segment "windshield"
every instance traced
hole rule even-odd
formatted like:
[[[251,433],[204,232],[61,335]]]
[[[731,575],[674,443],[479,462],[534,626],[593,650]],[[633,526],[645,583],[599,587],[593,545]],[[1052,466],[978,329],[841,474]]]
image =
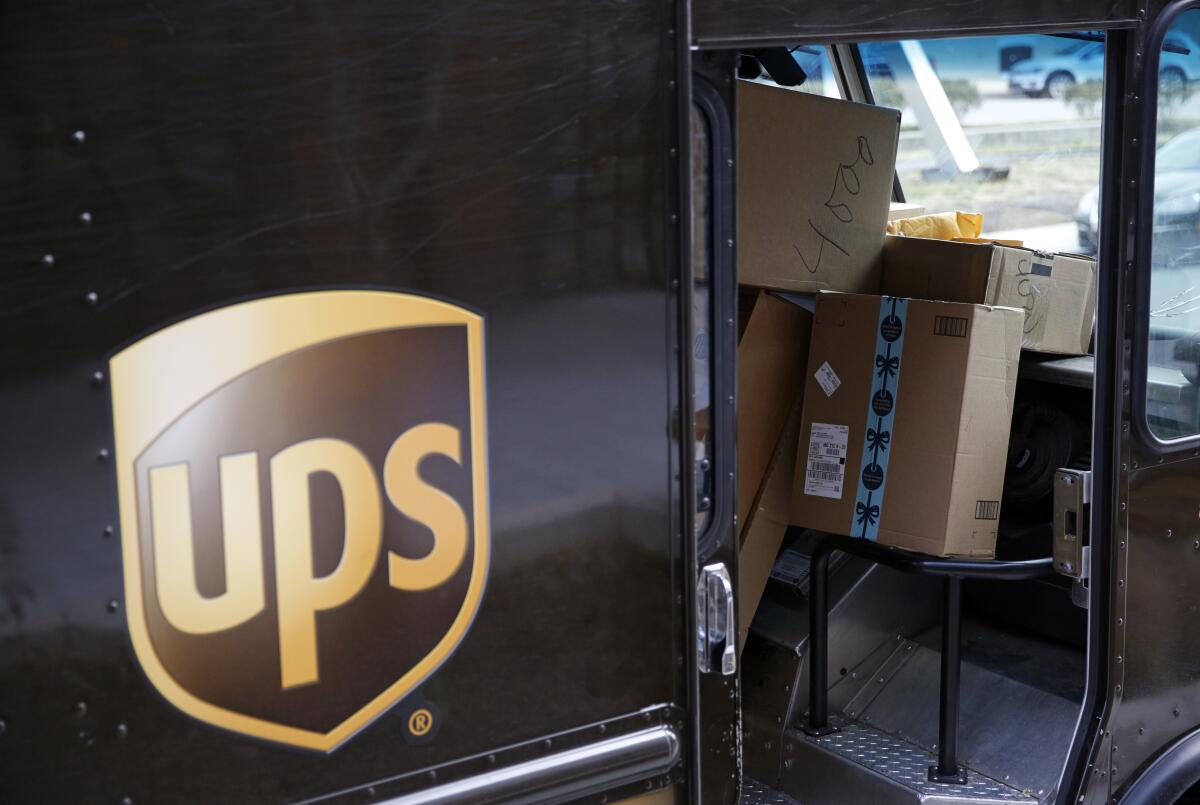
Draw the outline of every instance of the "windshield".
[[[1088,254],[1095,250],[1094,196],[1084,201],[1098,180],[1100,162],[1103,42],[1067,40],[1047,35],[1019,35],[871,43],[861,51],[875,102],[902,110],[896,170],[905,199],[932,214],[956,210],[982,214],[982,236],[1019,242],[1036,249]],[[1065,65],[1050,72],[1021,72],[1021,65],[1045,61],[1062,52],[1077,54],[1068,71]],[[1099,58],[1083,59],[1094,51]]]

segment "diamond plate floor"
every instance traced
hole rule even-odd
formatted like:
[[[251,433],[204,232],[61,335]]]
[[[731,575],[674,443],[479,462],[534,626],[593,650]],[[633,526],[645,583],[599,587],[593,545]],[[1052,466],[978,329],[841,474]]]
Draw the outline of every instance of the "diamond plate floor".
[[[798,801],[753,779],[746,777],[743,781],[739,805],[801,805]]]
[[[913,792],[918,800],[935,799],[942,802],[1037,803],[1038,799],[1030,794],[969,770],[967,785],[956,785],[930,782],[927,776],[928,768],[936,762],[936,756],[919,747],[879,731],[854,722],[839,722],[840,731],[821,736],[810,736],[799,732],[802,739],[868,770],[884,777]]]

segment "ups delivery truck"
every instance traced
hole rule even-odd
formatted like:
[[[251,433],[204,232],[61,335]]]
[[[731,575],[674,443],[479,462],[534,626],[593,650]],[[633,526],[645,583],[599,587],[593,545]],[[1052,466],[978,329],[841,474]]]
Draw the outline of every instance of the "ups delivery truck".
[[[566,0],[335,3],[324,0],[5,0],[0,35],[0,234],[0,801],[7,803],[804,803],[1186,803],[1200,777],[1200,393],[1200,151],[1188,132],[1199,125],[1200,8],[1194,0],[1021,0],[935,4],[895,0]],[[839,133],[831,120],[745,129],[739,106],[760,86],[900,109],[891,202],[941,210],[984,208],[989,235],[1054,252],[1095,250],[1095,315],[1074,358],[1021,355],[1003,501],[985,501],[975,518],[999,523],[995,557],[924,554],[783,521],[753,597],[744,520],[763,507],[754,482],[746,493],[737,418],[755,399],[739,387],[739,281],[756,268],[738,259],[758,220],[738,213],[748,133],[795,163]],[[826,259],[846,250],[822,233]],[[879,499],[857,514],[874,525]]]

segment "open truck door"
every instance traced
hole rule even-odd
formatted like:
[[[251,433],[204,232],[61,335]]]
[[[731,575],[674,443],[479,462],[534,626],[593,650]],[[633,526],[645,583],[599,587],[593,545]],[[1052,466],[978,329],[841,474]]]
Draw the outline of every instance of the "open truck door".
[[[679,168],[691,112],[675,29],[687,14],[645,3],[628,8],[615,28],[605,7],[551,2],[524,20],[471,5],[374,4],[371,8],[265,2],[235,7],[47,3],[8,9],[5,266],[13,291],[3,309],[5,458],[0,610],[0,800],[10,802],[618,801],[628,799],[732,801],[738,791],[731,410],[726,381],[693,368],[695,333],[731,317],[732,288],[694,288],[688,203]]]
[[[1164,6],[1139,33],[1131,73],[1134,87],[1128,104],[1134,116],[1122,153],[1125,180],[1110,200],[1114,241],[1113,265],[1122,265],[1114,309],[1108,316],[1108,334],[1130,357],[1122,366],[1122,385],[1111,390],[1108,404],[1121,413],[1121,427],[1111,432],[1113,484],[1104,491],[1105,509],[1093,513],[1093,523],[1112,531],[1106,546],[1108,565],[1094,565],[1093,583],[1108,589],[1111,602],[1098,638],[1107,644],[1107,661],[1095,672],[1105,703],[1089,758],[1094,782],[1086,802],[1194,802],[1200,767],[1197,761],[1200,688],[1193,614],[1197,604],[1195,564],[1200,552],[1196,523],[1200,498],[1196,491],[1200,397],[1197,390],[1200,322],[1196,317],[1199,214],[1185,185],[1197,152],[1188,143],[1196,127],[1193,66],[1200,57],[1192,37],[1200,21],[1200,11],[1191,3]]]

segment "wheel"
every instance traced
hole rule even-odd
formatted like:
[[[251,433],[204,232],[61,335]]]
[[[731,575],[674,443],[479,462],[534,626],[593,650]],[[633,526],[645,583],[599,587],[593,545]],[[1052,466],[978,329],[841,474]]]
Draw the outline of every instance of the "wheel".
[[[1074,87],[1076,82],[1073,75],[1064,71],[1059,71],[1053,73],[1047,77],[1044,91],[1046,96],[1061,100],[1065,98],[1069,90]]]
[[[1160,73],[1160,81],[1159,88],[1160,96],[1166,98],[1179,96],[1183,94],[1186,88],[1187,81],[1185,75],[1182,70],[1177,67],[1166,67]]]
[[[1069,411],[1052,400],[1047,391],[1018,398],[1014,409],[1003,491],[1003,508],[1008,511],[1018,511],[1022,514],[1037,519],[1047,518],[1052,515],[1051,504],[1054,477],[1058,468],[1070,466],[1087,450],[1087,426]]]

